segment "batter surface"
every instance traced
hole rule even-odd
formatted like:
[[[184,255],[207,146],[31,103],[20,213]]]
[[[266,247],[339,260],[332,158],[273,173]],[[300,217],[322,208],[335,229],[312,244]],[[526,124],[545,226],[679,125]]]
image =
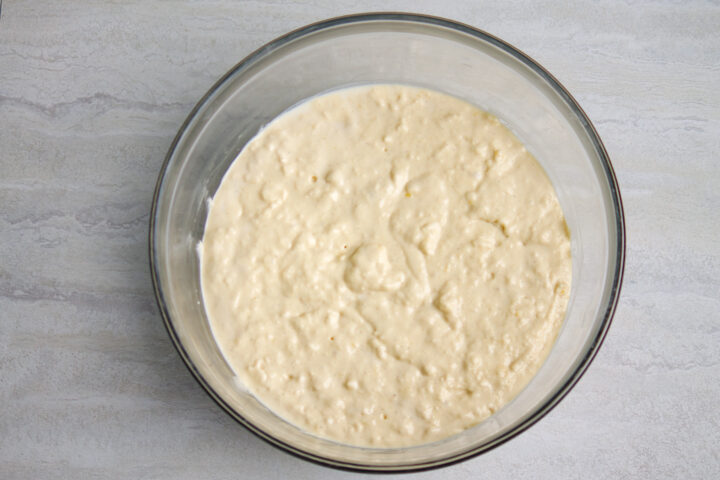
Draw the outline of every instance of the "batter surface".
[[[247,388],[277,414],[313,434],[350,444],[383,447],[412,445],[441,439],[478,423],[508,402],[527,384],[548,354],[564,318],[571,282],[570,236],[554,191],[541,166],[496,118],[461,100],[428,90],[388,85],[353,88],[317,97],[275,119],[250,142],[228,170],[212,202],[202,245],[202,286],[205,305],[215,337],[227,361]]]

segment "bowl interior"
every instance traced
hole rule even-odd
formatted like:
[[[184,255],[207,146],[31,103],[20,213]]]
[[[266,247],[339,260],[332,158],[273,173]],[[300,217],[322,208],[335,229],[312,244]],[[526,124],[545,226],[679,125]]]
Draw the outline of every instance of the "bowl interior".
[[[170,333],[185,361],[204,387],[228,412],[258,434],[289,451],[330,465],[373,470],[425,468],[455,461],[490,448],[527,427],[549,410],[579,378],[602,340],[614,308],[622,269],[623,236],[622,213],[614,178],[600,141],[583,113],[561,87],[530,60],[498,40],[470,28],[439,19],[404,15],[369,15],[332,20],[294,32],[266,46],[237,66],[208,93],[187,121],[171,149],[159,181],[152,218],[151,260],[158,299]],[[554,348],[534,379],[513,401],[484,422],[451,438],[426,445],[396,449],[377,449],[354,447],[315,437],[278,418],[238,384],[213,339],[202,303],[197,246],[202,237],[209,202],[230,163],[260,128],[282,112],[309,97],[336,89],[367,83],[399,83],[429,88],[462,98],[496,115],[521,139],[545,169],[556,190],[572,235],[573,283],[566,319]]]

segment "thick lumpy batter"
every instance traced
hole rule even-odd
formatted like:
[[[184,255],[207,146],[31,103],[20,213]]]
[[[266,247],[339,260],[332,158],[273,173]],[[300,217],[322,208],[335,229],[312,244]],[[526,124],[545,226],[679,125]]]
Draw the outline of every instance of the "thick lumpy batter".
[[[278,415],[314,434],[349,444],[383,447],[407,446],[437,440],[473,426],[507,403],[528,383],[548,354],[564,318],[571,281],[570,237],[555,192],[541,166],[498,119],[463,101],[434,91],[390,85],[353,88],[317,97],[275,119],[250,142],[229,168],[212,202],[202,245],[202,284],[205,306],[217,341],[225,357],[245,386]]]

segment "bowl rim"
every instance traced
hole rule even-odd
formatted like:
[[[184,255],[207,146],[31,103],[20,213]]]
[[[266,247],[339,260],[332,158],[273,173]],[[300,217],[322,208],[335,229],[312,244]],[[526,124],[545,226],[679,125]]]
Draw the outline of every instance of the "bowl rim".
[[[624,210],[616,176],[606,150],[595,128],[579,104],[562,84],[540,64],[523,52],[492,34],[463,23],[437,16],[400,12],[370,12],[335,17],[312,23],[294,30],[267,43],[248,55],[220,77],[194,107],[183,123],[172,142],[161,167],[153,195],[150,217],[148,241],[150,269],[155,297],[166,329],[174,346],[194,378],[212,399],[235,420],[261,439],[296,457],[320,465],[348,471],[371,473],[397,473],[425,471],[458,463],[494,449],[525,431],[549,413],[568,393],[576,384],[585,372],[596,355],[606,336],[618,303],[623,278],[626,250],[626,239]],[[160,283],[155,250],[155,228],[158,202],[167,171],[178,144],[192,122],[215,92],[220,89],[228,78],[285,45],[293,41],[316,32],[346,25],[370,22],[404,22],[424,26],[445,28],[469,35],[475,39],[501,49],[532,70],[561,97],[580,121],[599,157],[607,180],[615,218],[617,250],[612,284],[600,327],[585,356],[579,362],[577,367],[555,394],[517,426],[489,442],[438,460],[389,465],[371,465],[339,460],[307,452],[271,435],[255,426],[223,400],[206,381],[200,373],[182,344],[173,326]]]

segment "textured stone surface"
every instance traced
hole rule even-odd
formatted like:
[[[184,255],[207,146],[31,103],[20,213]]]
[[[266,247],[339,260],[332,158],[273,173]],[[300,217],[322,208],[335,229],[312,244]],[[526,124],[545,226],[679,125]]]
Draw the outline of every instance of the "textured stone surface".
[[[253,49],[290,29],[331,16],[365,10],[409,10],[451,17],[484,29],[519,47],[553,72],[578,99],[598,129],[613,160],[624,196],[628,226],[628,253],[625,286],[613,327],[596,361],[572,393],[544,420],[517,439],[483,456],[445,470],[418,474],[424,478],[717,478],[720,474],[720,251],[720,163],[720,6],[715,2],[499,2],[370,1],[358,8],[355,1],[242,2],[89,1],[5,1],[0,20],[0,433],[0,476],[4,478],[280,478],[355,477],[299,461],[256,439],[217,408],[192,379],[169,342],[154,302],[147,264],[146,243],[149,207],[157,173],[172,138],[195,102],[219,76]]]

